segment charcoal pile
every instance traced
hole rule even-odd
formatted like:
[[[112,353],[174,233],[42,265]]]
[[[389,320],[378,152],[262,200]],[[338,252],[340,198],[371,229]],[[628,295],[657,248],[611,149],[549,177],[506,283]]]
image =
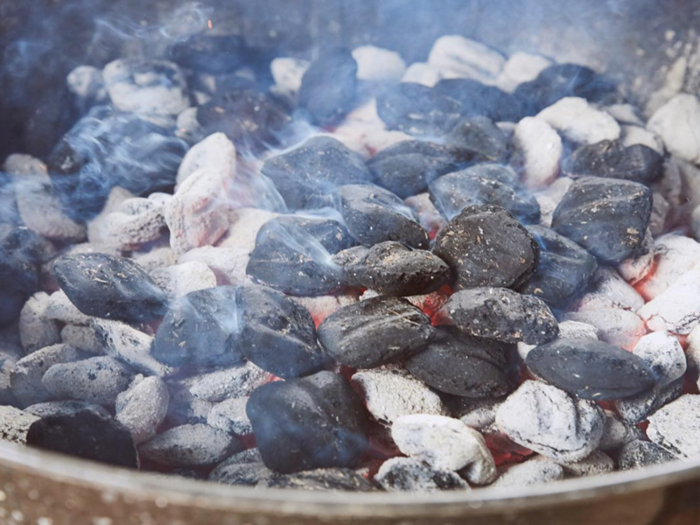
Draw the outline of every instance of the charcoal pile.
[[[117,466],[240,486],[339,491],[462,491],[525,486],[700,457],[700,142],[696,132],[678,132],[677,121],[699,128],[696,95],[681,94],[646,117],[603,72],[521,53],[512,58],[459,36],[438,38],[427,62],[408,66],[397,52],[370,46],[328,49],[311,60],[260,49],[240,35],[211,33],[204,27],[175,41],[156,57],[127,56],[98,66],[80,66],[66,80],[82,113],[44,159],[18,153],[5,158],[0,177],[0,433],[4,440]],[[508,75],[510,60],[518,60],[518,80]]]

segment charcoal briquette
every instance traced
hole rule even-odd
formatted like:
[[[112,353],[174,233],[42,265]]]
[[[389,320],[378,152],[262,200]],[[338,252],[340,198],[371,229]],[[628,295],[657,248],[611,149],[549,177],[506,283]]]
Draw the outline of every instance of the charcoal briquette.
[[[508,136],[488,118],[483,117],[475,117],[461,121],[455,125],[446,138],[446,144],[449,150],[458,161],[470,163],[483,162],[506,163],[510,156]]]

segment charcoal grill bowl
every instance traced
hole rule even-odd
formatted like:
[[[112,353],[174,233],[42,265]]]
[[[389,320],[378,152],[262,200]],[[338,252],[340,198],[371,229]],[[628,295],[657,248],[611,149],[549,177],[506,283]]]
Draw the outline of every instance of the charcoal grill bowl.
[[[360,524],[394,525],[461,524],[486,525],[698,525],[700,521],[700,459],[600,477],[576,479],[538,487],[425,495],[403,494],[341,494],[252,489],[219,485],[118,469],[0,442],[0,524],[65,525],[235,525]],[[408,8],[404,0],[215,0],[239,11],[241,24],[237,31],[250,38],[272,33],[291,54],[338,43],[350,46],[372,43],[400,50],[409,61],[424,60],[433,40],[442,34],[464,34],[509,51],[519,49],[543,52],[561,60],[578,61],[607,69],[609,73],[635,87],[629,94],[641,101],[663,81],[659,71],[669,65],[667,34],[672,30],[675,39],[697,45],[696,27],[700,27],[700,4],[695,0],[599,0],[443,0],[416,2]],[[38,31],[51,60],[22,59],[22,74],[9,73],[0,62],[0,114],[5,119],[0,127],[0,158],[11,152],[32,149],[22,142],[29,106],[4,96],[8,93],[22,93],[30,78],[32,90],[43,90],[50,96],[71,68],[86,62],[81,53],[89,49],[90,40],[81,40],[79,31],[61,30],[63,26],[85,18],[86,5],[97,14],[112,9],[122,14],[135,7],[141,17],[166,12],[181,0],[119,0],[34,0],[27,2],[0,0],[0,50]],[[685,89],[696,91],[697,77],[687,76]],[[261,32],[260,23],[272,30]],[[56,19],[55,30],[46,29]],[[635,84],[636,76],[646,80]]]

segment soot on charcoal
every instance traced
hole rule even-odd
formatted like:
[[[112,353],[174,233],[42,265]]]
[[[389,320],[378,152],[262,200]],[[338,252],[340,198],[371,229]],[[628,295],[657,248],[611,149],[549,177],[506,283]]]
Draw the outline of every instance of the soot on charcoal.
[[[485,162],[506,163],[509,157],[508,136],[487,117],[476,117],[457,123],[447,137],[446,142],[448,148],[458,161],[471,163],[478,162]]]
[[[515,173],[510,168],[494,164],[479,164],[462,171],[453,172],[443,176],[432,182],[429,187],[431,201],[435,204],[438,209],[449,221],[469,205],[496,205],[502,207],[517,219],[525,224],[537,223],[540,218],[540,207],[534,196],[520,184]]]
[[[450,268],[445,262],[430,252],[423,250],[413,250],[400,243],[387,241],[368,248],[360,246],[336,254],[334,261],[343,268],[345,280],[349,285],[370,288],[384,295],[403,296],[426,294],[437,290],[450,280]]]
[[[599,400],[620,399],[633,396],[649,389],[655,384],[654,374],[645,361],[630,352],[603,342],[583,339],[573,340],[560,339],[536,348],[529,353],[526,360],[527,365],[533,373],[555,386],[581,398]]]
[[[414,218],[411,211],[398,196],[378,186],[353,184],[341,187],[338,191],[338,208],[352,236],[360,243],[370,246],[385,241],[397,241],[414,248],[426,249],[429,245],[429,239],[428,234]]]
[[[325,349],[338,363],[357,368],[371,368],[406,358],[422,349],[433,339],[435,332],[428,317],[419,309],[404,299],[381,296],[361,301],[356,304],[344,307],[327,317],[318,328],[318,338]]]
[[[237,290],[229,285],[189,293],[172,304],[157,331],[152,348],[153,356],[161,362],[171,366],[193,365],[197,366],[238,363],[242,360],[237,340],[239,330],[235,296]]]
[[[217,75],[233,72],[246,63],[249,52],[242,37],[235,35],[218,35],[198,34],[193,35],[182,41],[175,43],[170,50],[170,55],[172,60],[183,67],[197,71]]]
[[[311,216],[291,215],[282,215],[266,222],[258,232],[256,237],[256,241],[259,239],[261,243],[270,235],[270,230],[274,231],[276,228],[285,227],[292,229],[297,228],[307,233],[316,240],[331,254],[335,254],[341,251],[352,247],[355,243],[347,229],[344,225],[334,219]]]
[[[442,229],[435,242],[434,253],[450,265],[456,277],[456,284],[459,289],[479,286],[493,286],[516,287],[527,281],[536,269],[539,258],[539,247],[528,231],[504,209],[497,206],[469,206],[461,211],[446,227]]]
[[[54,271],[59,285],[71,301],[82,313],[92,316],[129,322],[146,322],[156,319],[165,313],[167,306],[167,298],[165,292],[157,286],[145,271],[132,260],[103,253],[86,253],[60,257],[54,262]]]
[[[266,287],[250,285],[239,288],[236,295],[239,319],[239,345],[244,356],[260,367],[280,377],[286,378],[304,376],[319,371],[328,359],[317,343],[314,321],[309,313],[305,308],[283,294]]]
[[[262,166],[262,174],[271,179],[290,209],[321,208],[332,204],[331,192],[344,184],[368,182],[373,178],[361,157],[333,138],[321,136],[310,138],[301,145],[290,151],[271,158]]]
[[[265,465],[278,472],[289,473],[317,468],[340,467],[351,467],[368,448],[365,417],[362,403],[350,386],[342,377],[330,372],[320,372],[305,378],[269,383],[255,390],[248,401],[247,414],[252,424],[257,443]]]
[[[508,353],[513,349],[511,345],[475,338],[464,334],[454,327],[445,326],[437,328],[437,334],[434,341],[428,344],[426,348],[406,361],[406,367],[413,376],[439,391],[459,396],[473,398],[497,398],[509,393],[510,385],[507,377]]]
[[[466,78],[450,78],[440,80],[434,87],[435,91],[458,101],[461,105],[460,114],[464,117],[486,116],[496,122],[507,121],[516,122],[520,120],[522,111],[519,102],[516,98],[494,86],[487,86],[475,80]]]

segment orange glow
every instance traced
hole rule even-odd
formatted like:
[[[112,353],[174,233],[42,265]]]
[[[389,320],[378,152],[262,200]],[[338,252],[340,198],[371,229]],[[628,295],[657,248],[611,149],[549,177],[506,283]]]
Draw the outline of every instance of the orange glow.
[[[209,29],[213,29],[213,23],[211,19],[210,18],[207,22],[208,27]]]

